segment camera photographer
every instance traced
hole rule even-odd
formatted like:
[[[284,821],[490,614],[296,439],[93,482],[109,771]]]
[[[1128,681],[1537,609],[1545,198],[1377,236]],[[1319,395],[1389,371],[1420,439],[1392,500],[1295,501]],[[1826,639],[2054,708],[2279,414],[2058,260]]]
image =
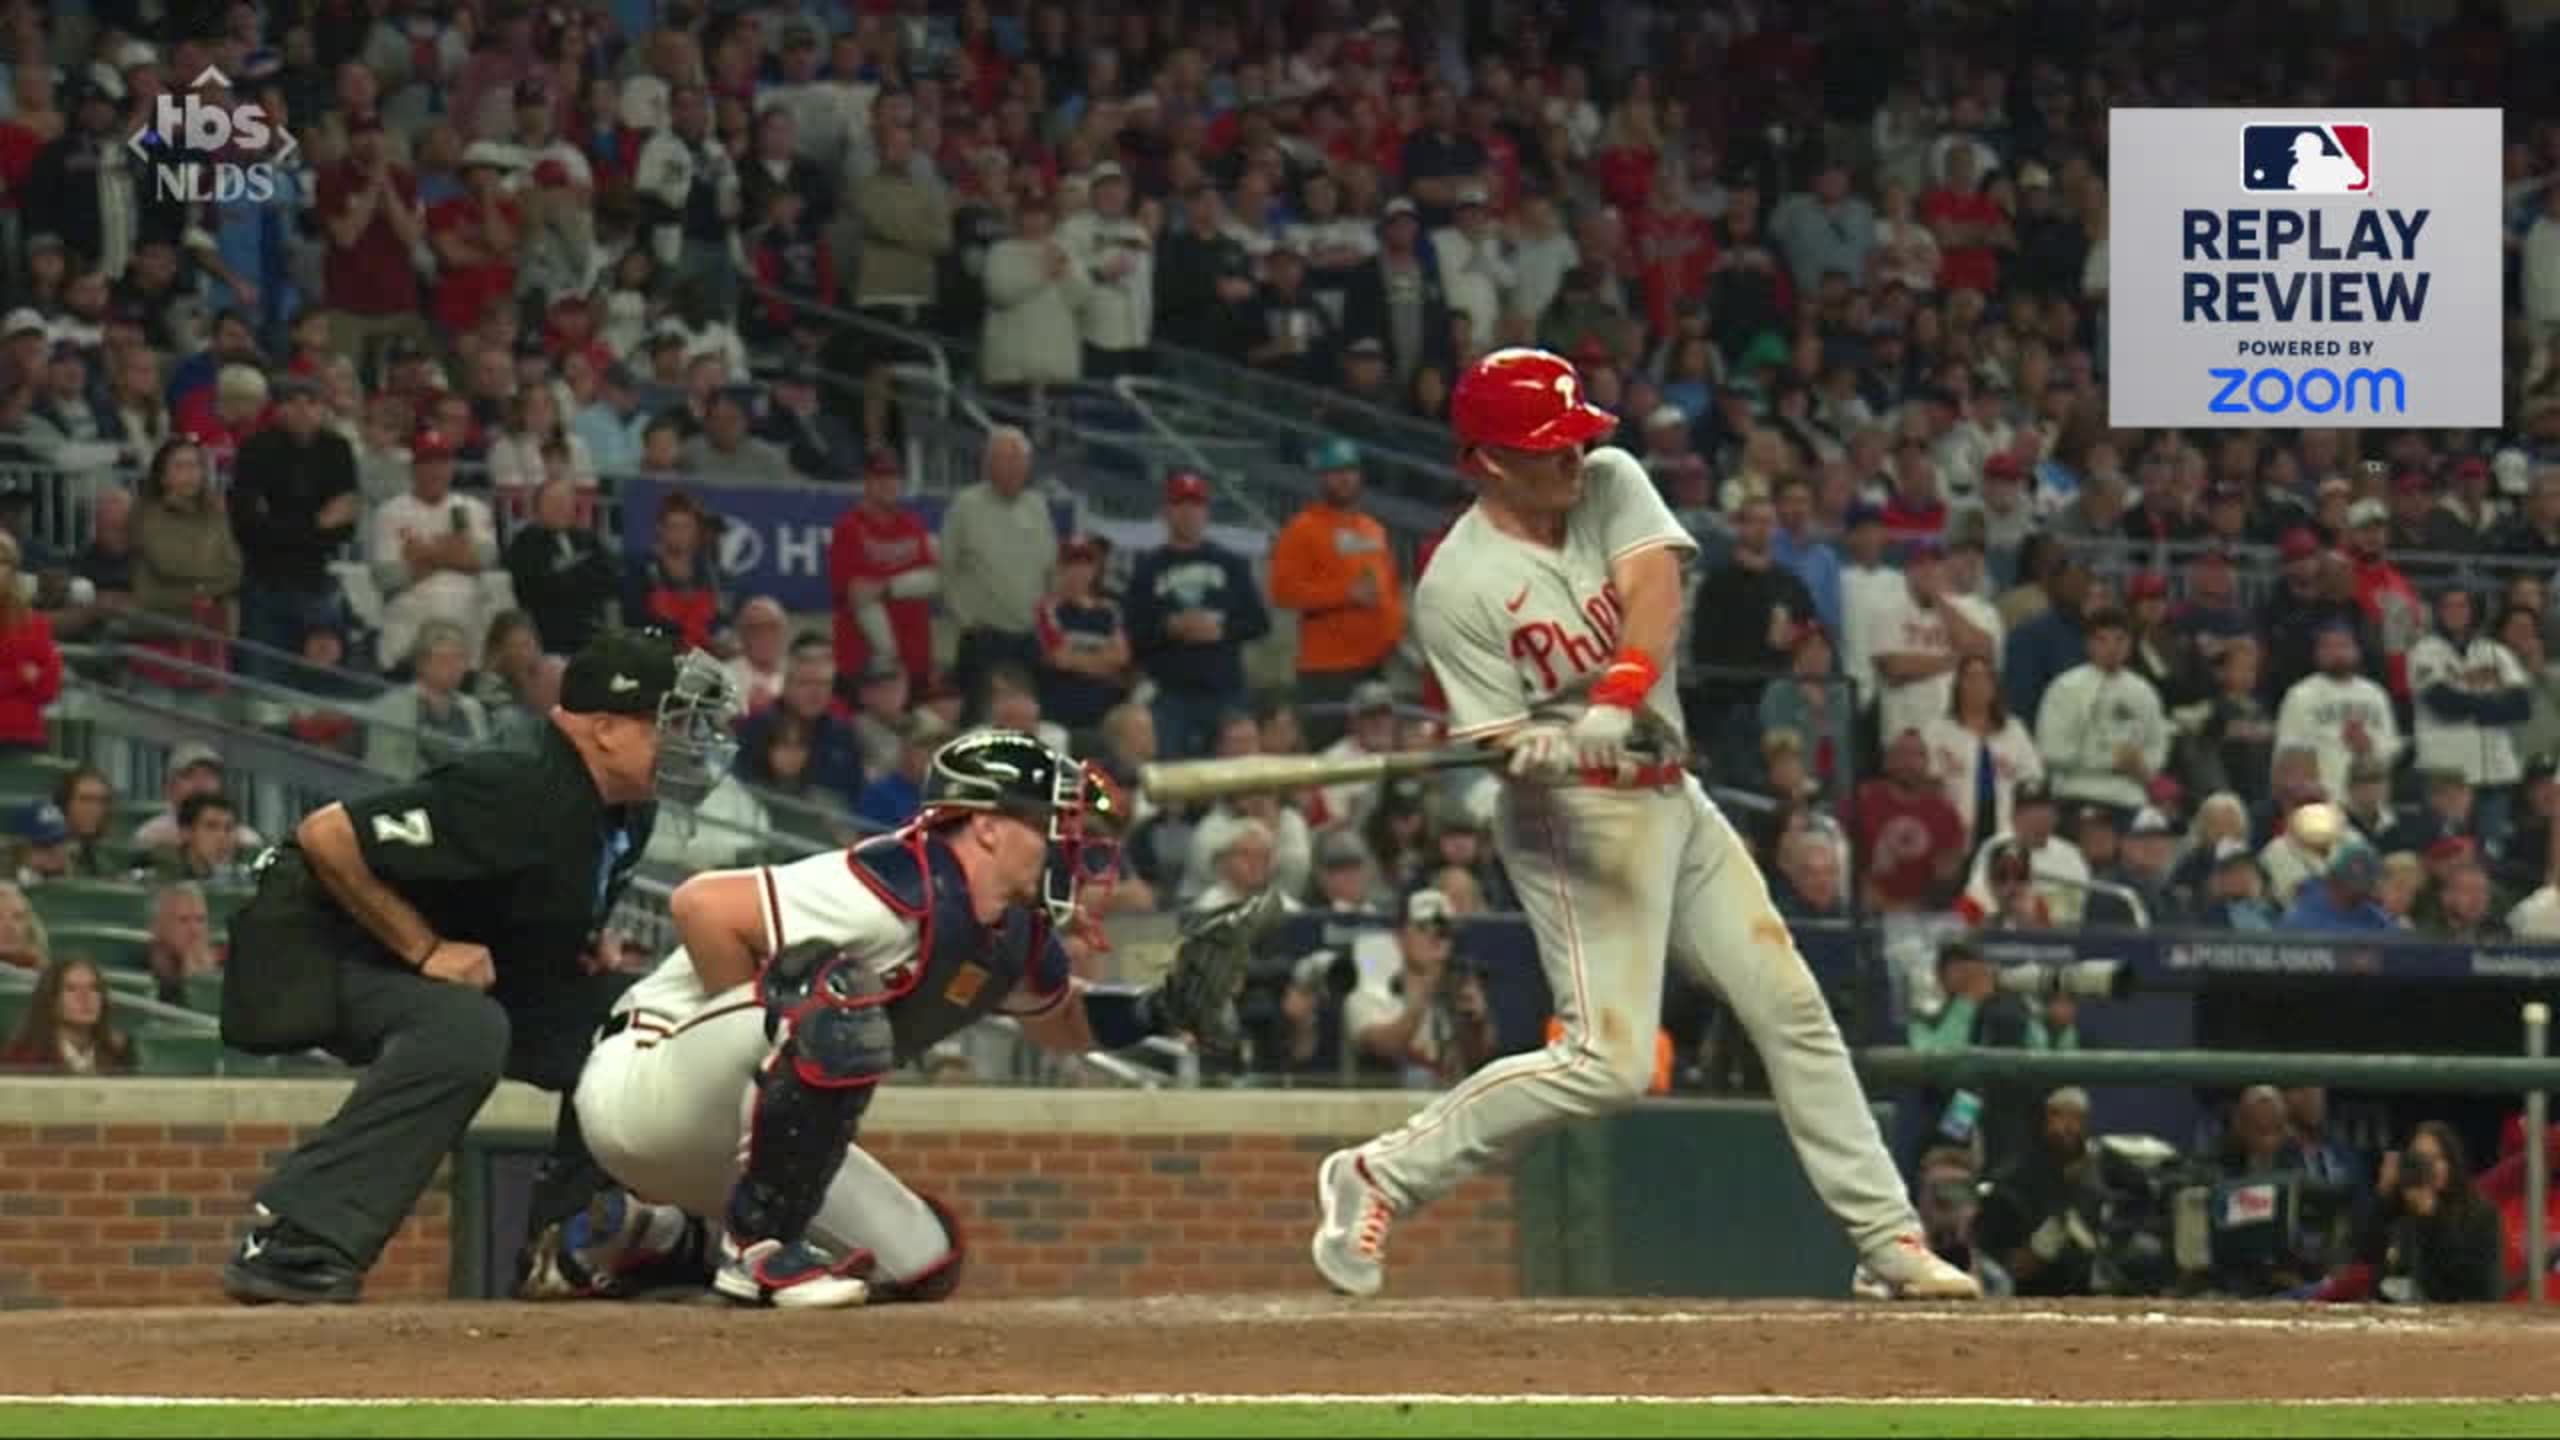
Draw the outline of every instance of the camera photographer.
[[[2024,999],[2002,988],[1997,968],[1969,938],[1958,936],[1942,941],[1935,966],[1943,1000],[1934,1010],[1908,1019],[1905,1031],[1911,1048],[1925,1052],[1943,1052],[1968,1048],[2028,1048],[2034,1020]],[[1984,1093],[1966,1089],[1928,1092],[1924,1103],[1940,1117],[1931,1142],[1971,1147],[1978,1139],[1987,1165],[2017,1154],[2032,1129],[2033,1092],[2002,1085]]]
[[[1343,1024],[1362,1056],[1402,1067],[1408,1088],[1444,1087],[1469,1074],[1493,1056],[1496,1031],[1481,980],[1474,965],[1453,953],[1454,914],[1445,896],[1426,888],[1407,897],[1403,923],[1395,936],[1402,967],[1386,988],[1357,987],[1343,1000]]]
[[[2397,1303],[2475,1303],[2499,1300],[2503,1290],[2503,1241],[2497,1212],[2477,1190],[2459,1137],[2441,1121],[2421,1122],[2404,1149],[2383,1155],[2373,1211],[2359,1231],[2355,1258],[2310,1293],[2312,1298],[2329,1301],[2361,1300],[2374,1295]]]
[[[1982,1194],[1973,1229],[1977,1270],[1995,1264],[2005,1271],[2017,1296],[2052,1297],[2098,1294],[2103,1276],[2102,1245],[2108,1199],[2097,1156],[2088,1145],[2089,1097],[2080,1087],[2062,1087],[2045,1098],[2035,1142],[2015,1159],[1995,1169]]]

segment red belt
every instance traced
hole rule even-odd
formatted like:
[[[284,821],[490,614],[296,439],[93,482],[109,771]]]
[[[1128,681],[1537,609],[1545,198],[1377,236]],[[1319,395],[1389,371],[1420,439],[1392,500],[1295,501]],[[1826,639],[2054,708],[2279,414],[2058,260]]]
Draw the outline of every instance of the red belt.
[[[1684,762],[1675,760],[1665,760],[1644,764],[1622,774],[1618,769],[1601,767],[1587,768],[1579,772],[1575,783],[1587,787],[1622,789],[1648,789],[1680,784],[1686,774]]]

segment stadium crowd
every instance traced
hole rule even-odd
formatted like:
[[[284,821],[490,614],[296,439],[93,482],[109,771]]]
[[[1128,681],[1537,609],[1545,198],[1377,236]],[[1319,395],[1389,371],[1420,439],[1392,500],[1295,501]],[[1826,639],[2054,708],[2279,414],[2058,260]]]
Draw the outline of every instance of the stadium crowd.
[[[2408,931],[2458,941],[2559,935],[2560,671],[2550,656],[2560,532],[2560,127],[2510,124],[2506,430],[2111,430],[2106,408],[2107,108],[2281,98],[2299,106],[2502,103],[2560,32],[2512,33],[2495,5],[2303,43],[2245,6],[2043,6],[2027,21],[1961,6],[1477,3],[1062,4],[1048,0],[539,4],[360,0],[167,6],[10,0],[0,43],[0,744],[41,745],[66,641],[124,636],[142,648],[130,682],[203,695],[238,677],[300,693],[275,722],[394,773],[529,732],[577,644],[607,621],[662,624],[726,656],[751,704],[737,776],[663,859],[696,866],[741,858],[740,830],[823,844],[912,814],[924,758],[967,724],[1013,724],[1072,740],[1126,779],[1153,757],[1429,743],[1432,687],[1411,653],[1405,540],[1362,507],[1374,457],[1443,415],[1454,374],[1492,347],[1530,342],[1565,353],[1704,548],[1684,658],[1694,749],[1752,825],[1781,908],[1799,919],[1954,912],[1981,930],[2159,922],[2231,930]],[[1273,1014],[1272,1069],[1323,1073],[1351,1063],[1443,1083],[1488,1053],[1484,995],[1448,941],[1452,919],[1508,904],[1481,781],[1341,788],[1144,817],[1115,906],[1175,910],[1278,885],[1312,908],[1396,914],[1392,956],[1348,985],[1330,951],[1293,965]],[[1211,535],[1219,474],[1163,477],[1163,540],[1127,556],[1057,520],[1079,481],[1009,429],[930,525],[912,502],[883,326],[940,338],[990,394],[1031,400],[1150,367],[1173,345],[1294,383],[1334,439],[1302,456],[1321,489],[1254,558]],[[222,881],[243,845],[213,764],[173,765],[166,826],[114,844],[84,778],[20,820],[20,878],[148,872],[165,881],[174,978],[213,964],[185,939],[188,885]],[[839,485],[824,617],[739,592],[719,563],[724,482]],[[222,157],[273,166],[272,196],[174,201],[152,179],[178,156],[165,104],[257,105],[293,142]],[[646,532],[608,538],[611,495],[628,478],[678,482]],[[1248,659],[1289,634],[1287,694],[1257,692]],[[1391,471],[1403,499],[1459,505],[1408,464]],[[2290,822],[2310,802],[2336,807],[2336,832]]]

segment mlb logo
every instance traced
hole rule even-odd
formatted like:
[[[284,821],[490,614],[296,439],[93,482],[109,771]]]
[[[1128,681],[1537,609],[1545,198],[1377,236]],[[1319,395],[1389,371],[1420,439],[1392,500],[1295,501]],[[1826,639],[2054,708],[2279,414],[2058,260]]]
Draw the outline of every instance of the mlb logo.
[[[2243,126],[2242,184],[2245,191],[2302,194],[2362,194],[2371,190],[2370,126],[2363,123],[2287,124],[2266,123]]]

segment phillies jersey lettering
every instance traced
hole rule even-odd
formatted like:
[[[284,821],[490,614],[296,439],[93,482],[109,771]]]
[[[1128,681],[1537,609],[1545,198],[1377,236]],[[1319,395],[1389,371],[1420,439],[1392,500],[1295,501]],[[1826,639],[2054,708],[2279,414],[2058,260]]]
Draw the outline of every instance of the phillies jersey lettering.
[[[1582,497],[1568,516],[1563,545],[1550,548],[1500,532],[1476,507],[1461,516],[1435,551],[1416,591],[1416,628],[1428,664],[1448,699],[1452,736],[1463,739],[1490,735],[1532,718],[1568,720],[1581,710],[1584,693],[1616,653],[1623,629],[1624,602],[1609,578],[1612,562],[1658,545],[1694,552],[1695,542],[1670,511],[1641,465],[1621,448],[1603,447],[1585,458]],[[1674,656],[1662,655],[1662,676],[1644,706],[1664,735],[1680,735]]]

